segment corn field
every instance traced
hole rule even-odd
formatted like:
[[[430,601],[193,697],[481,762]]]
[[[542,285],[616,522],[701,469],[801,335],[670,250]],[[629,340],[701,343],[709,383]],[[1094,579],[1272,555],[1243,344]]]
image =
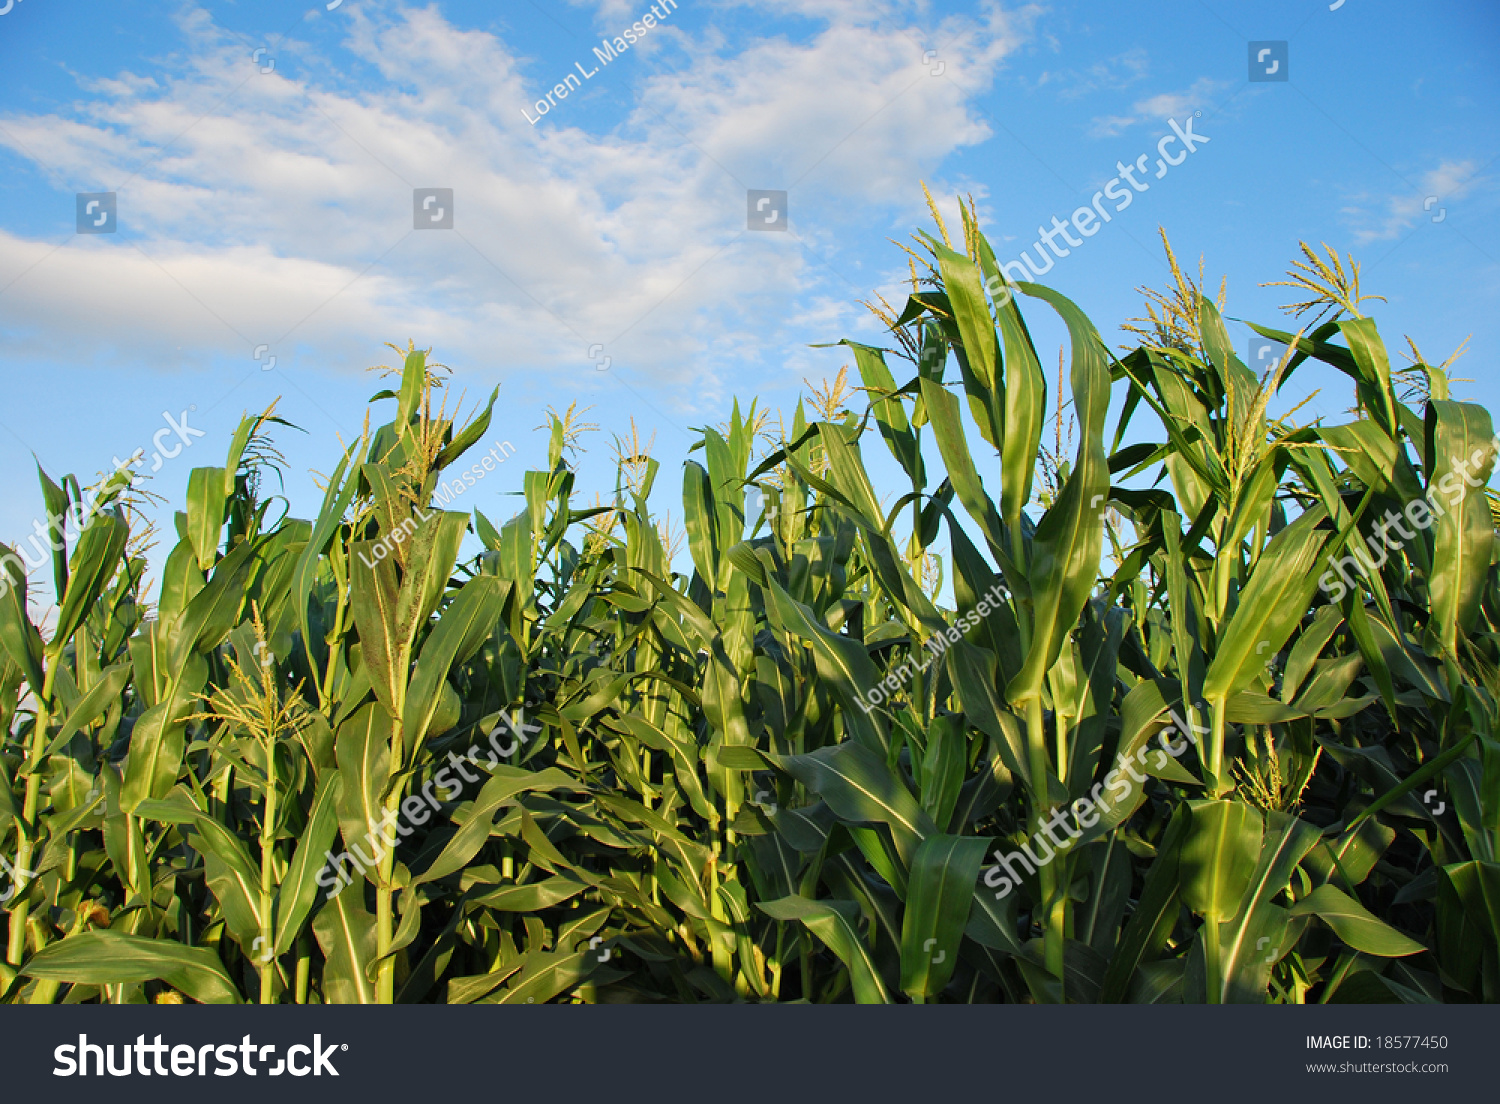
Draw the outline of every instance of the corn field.
[[[272,412],[243,420],[221,466],[193,469],[160,579],[148,586],[136,491],[122,471],[93,488],[39,474],[45,515],[85,520],[41,583],[0,547],[0,847],[6,947],[0,990],[3,1003],[1476,1002],[1500,999],[1500,603],[1488,482],[1495,451],[1490,414],[1451,397],[1445,366],[1394,367],[1353,274],[1311,252],[1293,274],[1316,318],[1299,332],[1250,326],[1289,349],[1264,377],[1237,358],[1222,304],[1179,273],[1118,356],[1074,303],[1040,284],[1008,284],[973,216],[961,238],[920,234],[905,305],[883,306],[888,348],[843,342],[861,387],[832,386],[776,430],[756,403],[700,433],[676,500],[643,450],[621,449],[612,499],[585,504],[575,487],[579,428],[572,411],[551,417],[547,469],[524,472],[520,512],[503,522],[434,505],[490,433],[496,395],[466,418],[443,401],[453,380],[411,348],[360,440],[333,455],[316,518],[277,517]],[[1267,413],[1298,366],[1312,359],[1352,379],[1355,405],[1344,425],[1298,424]],[[1059,316],[1071,351],[1053,398],[1021,308]],[[648,501],[667,492],[687,531],[681,556]],[[865,465],[867,449],[887,449],[905,479],[878,488]]]

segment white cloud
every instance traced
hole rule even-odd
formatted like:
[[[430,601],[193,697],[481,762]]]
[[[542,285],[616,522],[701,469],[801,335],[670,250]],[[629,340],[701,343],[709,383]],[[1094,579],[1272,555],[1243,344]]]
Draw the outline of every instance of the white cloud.
[[[1438,219],[1447,217],[1442,204],[1465,197],[1475,189],[1489,183],[1488,178],[1476,176],[1478,165],[1474,160],[1445,161],[1423,175],[1419,183],[1419,194],[1403,193],[1376,198],[1367,194],[1356,195],[1340,212],[1353,227],[1356,242],[1360,245],[1397,238],[1421,218]]]
[[[1044,71],[1032,87],[1058,86],[1058,97],[1065,102],[1076,100],[1098,91],[1118,92],[1145,78],[1150,70],[1149,57],[1144,49],[1134,48],[1095,64],[1082,71],[1070,69]],[[1062,46],[1053,39],[1056,50],[1060,52]]]
[[[615,362],[710,404],[720,396],[722,333],[741,334],[740,361],[780,345],[791,321],[839,320],[822,297],[846,298],[860,274],[833,257],[814,227],[861,204],[921,206],[913,185],[955,150],[988,137],[964,96],[988,85],[1029,19],[983,3],[976,17],[949,18],[936,29],[948,80],[923,67],[920,33],[900,26],[868,26],[870,14],[914,13],[913,5],[783,3],[765,5],[830,20],[800,40],[762,39],[738,47],[664,23],[651,36],[667,47],[650,67],[602,69],[582,90],[632,103],[622,126],[603,134],[580,130],[581,106],[562,102],[536,127],[521,112],[559,75],[527,64],[498,36],[454,27],[435,8],[347,12],[347,47],[385,82],[349,88],[334,65],[291,40],[277,50],[306,64],[258,74],[238,43],[197,10],[180,19],[189,60],[175,72],[94,80],[76,113],[0,117],[0,143],[50,170],[60,189],[119,191],[121,233],[65,242],[0,235],[1,326],[31,357],[185,363],[208,354],[244,357],[258,343],[296,343],[330,367],[386,338],[436,344],[446,358],[582,374],[589,344],[606,343]],[[791,188],[791,234],[744,234],[744,187]],[[412,231],[411,187],[454,188],[455,232]]]
[[[1088,134],[1089,137],[1100,138],[1112,137],[1122,132],[1137,121],[1133,116],[1103,116],[1093,118]]]
[[[1094,117],[1087,132],[1089,137],[1099,138],[1112,137],[1137,124],[1162,123],[1171,118],[1181,118],[1210,104],[1216,95],[1229,86],[1228,82],[1201,77],[1185,90],[1161,93],[1138,100],[1133,104],[1129,115],[1111,115]]]

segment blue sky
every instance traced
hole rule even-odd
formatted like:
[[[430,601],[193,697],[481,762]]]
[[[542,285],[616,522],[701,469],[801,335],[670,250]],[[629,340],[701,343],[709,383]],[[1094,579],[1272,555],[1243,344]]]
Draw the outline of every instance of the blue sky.
[[[137,0],[15,0],[0,20],[0,439],[0,542],[18,542],[42,511],[31,464],[88,478],[136,450],[182,411],[205,436],[163,465],[150,487],[180,508],[190,467],[221,463],[233,424],[281,396],[278,413],[308,432],[279,431],[293,513],[310,517],[319,499],[308,469],[326,472],[360,428],[386,341],[432,348],[472,403],[502,385],[493,434],[517,452],[462,505],[509,517],[524,468],[545,464],[544,410],[577,401],[601,427],[584,459],[584,487],[607,486],[609,438],[636,422],[662,462],[658,506],[680,520],[678,468],[697,426],[725,421],[735,396],[790,412],[799,394],[850,359],[816,343],[881,337],[859,301],[877,292],[898,303],[907,291],[905,257],[891,242],[930,224],[919,182],[925,179],[956,227],[957,195],[972,195],[997,254],[1012,259],[1144,154],[1148,187],[1041,278],[1081,304],[1110,343],[1140,307],[1137,285],[1164,285],[1159,224],[1194,271],[1201,254],[1212,287],[1227,274],[1228,316],[1279,325],[1285,291],[1256,285],[1281,277],[1301,238],[1355,255],[1392,355],[1408,335],[1436,362],[1471,336],[1455,393],[1497,409],[1497,210],[1500,13],[1489,3],[1300,2],[911,3],[900,0],[684,0],[606,67],[591,52],[652,10],[644,0],[519,0],[401,5],[367,1],[150,4]],[[1342,422],[1353,399],[1343,378],[1301,369],[1288,402],[1323,388],[1305,414]],[[747,189],[787,191],[786,232],[746,230]],[[77,193],[116,192],[116,233],[76,234]],[[414,230],[415,188],[452,188],[453,229]],[[1251,41],[1287,42],[1285,81],[1249,81]],[[1207,141],[1157,177],[1157,143],[1188,119]],[[1065,336],[1041,305],[1025,306],[1046,364]],[[570,73],[595,72],[541,116],[534,105]],[[864,451],[881,471],[884,451],[872,435]]]

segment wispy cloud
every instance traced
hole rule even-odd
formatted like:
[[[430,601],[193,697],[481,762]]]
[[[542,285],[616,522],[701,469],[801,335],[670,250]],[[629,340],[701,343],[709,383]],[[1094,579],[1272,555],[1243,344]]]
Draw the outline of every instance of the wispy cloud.
[[[1170,118],[1179,118],[1212,103],[1217,94],[1229,87],[1229,83],[1202,76],[1185,90],[1161,93],[1138,100],[1132,105],[1130,114],[1098,116],[1091,120],[1087,133],[1089,137],[1100,138],[1112,137],[1137,124],[1161,123]]]
[[[1490,183],[1489,178],[1477,176],[1479,165],[1474,160],[1445,161],[1423,175],[1419,183],[1419,194],[1401,193],[1380,197],[1365,192],[1355,196],[1340,210],[1354,230],[1356,243],[1362,245],[1396,238],[1420,220],[1447,217],[1440,204],[1462,198]]]
[[[1070,102],[1100,91],[1119,92],[1146,78],[1150,69],[1149,57],[1144,49],[1135,48],[1113,56],[1081,70],[1075,69],[1045,70],[1030,86],[1035,89],[1051,86],[1056,87],[1059,100]]]
[[[0,143],[49,174],[60,191],[118,190],[121,232],[112,236],[40,239],[0,231],[1,315],[15,356],[186,364],[209,354],[247,357],[258,343],[295,345],[329,367],[345,366],[343,356],[385,338],[440,344],[451,357],[492,363],[498,334],[508,363],[523,370],[579,370],[591,345],[697,403],[717,402],[725,357],[707,357],[728,331],[744,337],[740,360],[784,344],[787,319],[818,317],[825,294],[852,300],[847,276],[816,255],[819,218],[845,218],[848,204],[911,208],[913,184],[955,151],[989,136],[959,83],[930,76],[913,26],[870,22],[875,5],[765,4],[827,19],[795,40],[762,38],[741,46],[665,23],[653,32],[659,53],[649,66],[616,63],[585,83],[581,94],[624,101],[623,123],[604,134],[582,129],[583,104],[563,103],[535,127],[521,113],[558,78],[529,65],[510,41],[450,24],[437,9],[348,10],[344,45],[374,77],[355,86],[308,46],[287,42],[282,52],[305,51],[307,64],[256,73],[241,44],[196,10],[179,18],[185,60],[172,71],[94,81],[74,112],[0,116]],[[969,89],[985,87],[1024,34],[1024,21],[990,2],[938,26],[948,69]],[[745,187],[792,188],[792,235],[744,234]],[[454,188],[454,232],[412,230],[412,188]],[[886,5],[877,14],[914,18],[914,4]]]
[[[1112,137],[1120,133],[1132,125],[1137,121],[1134,116],[1104,116],[1093,118],[1088,133],[1089,137],[1098,138]]]

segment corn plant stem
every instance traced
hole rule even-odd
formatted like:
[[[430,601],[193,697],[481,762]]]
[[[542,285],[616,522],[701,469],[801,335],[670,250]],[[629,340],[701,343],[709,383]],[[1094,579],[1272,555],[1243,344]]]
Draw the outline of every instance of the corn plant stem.
[[[1060,709],[1054,709],[1054,725],[1055,729],[1054,740],[1058,779],[1066,785],[1067,777],[1068,756],[1067,752],[1068,727],[1065,716]],[[1058,702],[1054,696],[1054,706]]]
[[[126,811],[123,815],[126,843],[127,871],[132,888],[142,901],[145,907],[133,917],[137,925],[133,930],[140,931],[139,924],[141,919],[151,921],[154,909],[152,898],[149,872],[147,872],[144,885],[136,884],[133,873],[138,870],[149,871],[149,865],[145,857],[141,855],[136,846],[137,828],[135,817]]]
[[[1213,619],[1222,625],[1229,602],[1229,584],[1240,559],[1236,554],[1223,556],[1215,560],[1211,578],[1214,604]],[[1231,516],[1238,502],[1238,487],[1235,495],[1225,507],[1225,516]],[[1220,532],[1215,535],[1216,547],[1223,547],[1217,543],[1224,535]]]
[[[27,1003],[41,1005],[51,1004],[55,1002],[61,983],[56,980],[45,979],[38,981]],[[32,943],[36,950],[40,950],[50,941],[47,927],[39,917],[33,916],[30,922]]]
[[[1066,899],[1059,891],[1057,871],[1052,864],[1041,866],[1038,872],[1044,944],[1044,958],[1046,969],[1061,982],[1064,975],[1064,940],[1066,925]],[[1045,738],[1042,702],[1038,695],[1026,701],[1028,749],[1032,788],[1033,821],[1034,831],[1040,833],[1044,830],[1049,798],[1049,765]]]
[[[1224,748],[1226,736],[1226,724],[1227,704],[1224,698],[1215,698],[1210,702],[1211,712],[1211,727],[1207,769],[1211,796],[1217,799],[1223,796],[1230,788],[1224,776]]]
[[[52,905],[59,906],[62,887],[72,884],[76,876],[78,842],[76,833],[70,833],[64,873],[55,892]],[[54,1004],[62,982],[50,979],[38,980],[27,1003],[41,1005]],[[34,916],[31,921],[32,943],[39,951],[48,941],[48,933]],[[75,915],[74,933],[82,923],[80,918],[87,910],[81,908]]]
[[[1207,1004],[1222,1004],[1222,977],[1221,952],[1219,942],[1219,921],[1216,915],[1211,914],[1205,918],[1202,934],[1205,954],[1205,980],[1207,991]]]
[[[376,980],[376,1004],[394,1004],[395,962],[389,951],[394,940],[393,881],[395,858],[395,843],[394,839],[384,850],[379,866],[376,893],[377,907],[376,926],[378,969]],[[398,767],[405,759],[403,720],[406,693],[403,688],[393,711],[390,741],[390,761],[393,775],[399,776]],[[384,800],[384,823],[394,823],[399,817],[400,804],[404,795],[404,784],[397,784]]]
[[[735,953],[730,943],[725,937],[730,921],[728,913],[718,892],[720,881],[718,867],[720,856],[726,852],[724,842],[716,842],[713,847],[707,871],[707,895],[711,918],[719,930],[710,930],[710,945],[713,967],[716,973],[733,986],[735,982]],[[728,822],[721,820],[719,827]]]
[[[255,950],[257,971],[259,975],[259,1004],[275,1004],[275,976],[276,972],[273,919],[275,874],[274,867],[275,827],[277,812],[277,784],[274,742],[267,744],[267,771],[266,792],[260,842],[260,947]]]
[[[804,929],[793,934],[798,951],[797,957],[800,975],[802,998],[810,1003],[815,1000],[816,982],[813,957],[808,952],[809,933]],[[797,892],[805,897],[812,896],[822,876],[822,871],[827,855],[827,844],[826,840],[803,876]]]
[[[297,958],[295,972],[294,1002],[302,1006],[308,1003],[311,966],[311,957],[307,933],[303,932],[297,939]]]
[[[333,686],[336,670],[334,654],[343,635],[346,609],[346,596],[345,585],[337,566],[340,562],[339,557],[331,552],[330,558],[335,565],[336,582],[339,587],[339,593],[335,608],[335,617],[334,626],[326,638],[328,649],[328,660],[323,682],[319,689],[324,706],[333,701]]]
[[[786,938],[786,923],[776,920],[776,948],[770,964],[770,997],[772,1001],[780,1001],[781,980],[784,967]]]
[[[60,641],[44,655],[45,669],[43,684],[38,700],[32,735],[29,767],[23,805],[23,815],[18,825],[18,847],[15,865],[18,879],[21,871],[30,871],[35,841],[30,834],[37,815],[41,787],[40,760],[46,748],[49,723],[49,706],[52,699],[54,682],[61,659],[61,645]],[[24,960],[27,924],[29,915],[29,899],[18,892],[18,899],[11,911],[7,952],[7,964],[18,968]]]
[[[215,817],[227,819],[229,796],[233,791],[232,780],[234,769],[233,764],[226,764],[221,772],[215,780],[211,791],[213,800],[211,812]]]
[[[393,942],[394,924],[393,900],[394,844],[386,847],[379,866],[377,890],[377,954],[379,965],[376,981],[376,1003],[389,1005],[394,1003],[395,960],[388,955]],[[399,788],[387,798],[385,806],[388,821],[393,819],[402,797]]]

